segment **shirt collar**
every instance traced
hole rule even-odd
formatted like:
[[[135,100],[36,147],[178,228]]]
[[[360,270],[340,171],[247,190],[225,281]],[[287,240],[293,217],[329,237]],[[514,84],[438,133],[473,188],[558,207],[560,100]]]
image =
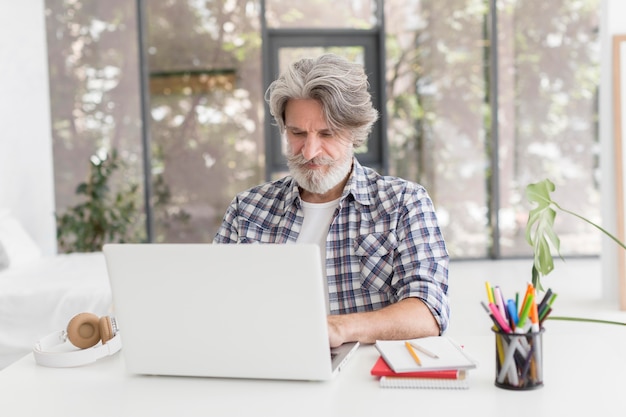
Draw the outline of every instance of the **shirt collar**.
[[[370,202],[368,190],[368,186],[367,175],[363,167],[356,158],[353,158],[353,168],[349,179],[345,186],[341,199],[341,201],[345,200],[348,196],[352,195],[355,200],[356,201],[363,205],[369,206]]]

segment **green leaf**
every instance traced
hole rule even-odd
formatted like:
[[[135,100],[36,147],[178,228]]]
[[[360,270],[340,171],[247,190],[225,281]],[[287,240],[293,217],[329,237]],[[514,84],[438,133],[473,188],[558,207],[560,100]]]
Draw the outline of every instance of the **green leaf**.
[[[534,257],[532,277],[533,283],[537,288],[541,289],[541,277],[547,275],[554,269],[554,265],[552,251],[556,251],[560,255],[560,240],[554,230],[554,223],[556,216],[556,212],[552,207],[552,201],[549,194],[555,190],[555,186],[550,180],[546,179],[540,182],[528,185],[526,189],[526,195],[528,200],[532,203],[536,204],[536,207],[530,211],[526,227],[526,240],[533,248]]]

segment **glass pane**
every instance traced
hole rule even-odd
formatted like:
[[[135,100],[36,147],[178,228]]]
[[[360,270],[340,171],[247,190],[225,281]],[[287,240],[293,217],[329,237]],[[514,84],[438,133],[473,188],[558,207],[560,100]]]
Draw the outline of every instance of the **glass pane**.
[[[321,28],[370,29],[377,25],[376,12],[377,0],[364,0],[342,1],[338,2],[333,0],[266,0],[266,13],[267,27],[272,28]]]
[[[387,43],[387,103],[390,173],[425,185],[434,201],[451,257],[486,257],[491,243],[487,220],[488,211],[487,206],[486,178],[488,163],[484,123],[486,80],[484,75],[485,61],[485,35],[483,28],[486,19],[484,7],[468,7],[465,0],[427,0],[407,2],[402,0],[388,0],[385,4]]]
[[[45,4],[50,85],[56,215],[60,216],[75,205],[89,203],[85,208],[85,215],[95,231],[114,234],[113,240],[145,240],[145,223],[143,213],[143,172],[141,152],[141,125],[139,97],[139,82],[135,4],[122,0],[112,0],[108,2],[70,2],[47,0]],[[121,166],[105,176],[111,191],[104,195],[95,193],[88,197],[76,192],[78,185],[88,180],[92,156],[111,154],[113,150],[119,151]],[[133,202],[139,209],[127,220],[114,220],[111,210],[118,192],[128,202]],[[112,223],[126,227],[125,233],[113,231]],[[102,229],[104,217],[111,222]],[[132,185],[139,187],[134,192]]]
[[[226,208],[236,193],[264,180],[263,99],[261,68],[259,18],[253,3],[229,3],[227,8],[223,2],[147,2],[149,28],[148,41],[151,95],[150,102],[152,119],[150,124],[152,164],[154,221],[155,241],[160,242],[210,242],[216,232]]]
[[[530,207],[524,195],[526,184],[548,178],[556,184],[554,198],[561,206],[600,223],[599,192],[599,147],[597,131],[597,101],[599,78],[598,24],[600,7],[599,0],[542,2],[534,3],[519,1],[502,2],[510,7],[502,7],[499,16],[500,148],[500,215],[502,255],[530,254],[531,249],[525,240],[525,227]],[[599,254],[601,233],[570,214],[558,213],[554,224],[561,241],[561,254]]]

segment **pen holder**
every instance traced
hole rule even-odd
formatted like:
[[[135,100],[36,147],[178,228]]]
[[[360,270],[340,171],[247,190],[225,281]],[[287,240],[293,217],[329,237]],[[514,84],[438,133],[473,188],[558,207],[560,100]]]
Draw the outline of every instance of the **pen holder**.
[[[496,372],[495,385],[500,388],[515,390],[532,390],[543,386],[542,338],[544,330],[543,328],[536,332],[520,333],[508,333],[497,330],[493,330],[495,334],[496,360]]]

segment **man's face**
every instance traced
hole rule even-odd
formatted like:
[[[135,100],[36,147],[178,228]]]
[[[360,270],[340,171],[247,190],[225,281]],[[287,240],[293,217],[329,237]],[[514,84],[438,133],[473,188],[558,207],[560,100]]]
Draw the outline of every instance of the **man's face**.
[[[347,176],[351,168],[353,152],[352,143],[343,132],[332,131],[328,126],[325,120],[320,102],[312,99],[290,99],[285,108],[285,117],[288,165],[291,173],[301,187],[314,194],[324,194],[342,182]]]

